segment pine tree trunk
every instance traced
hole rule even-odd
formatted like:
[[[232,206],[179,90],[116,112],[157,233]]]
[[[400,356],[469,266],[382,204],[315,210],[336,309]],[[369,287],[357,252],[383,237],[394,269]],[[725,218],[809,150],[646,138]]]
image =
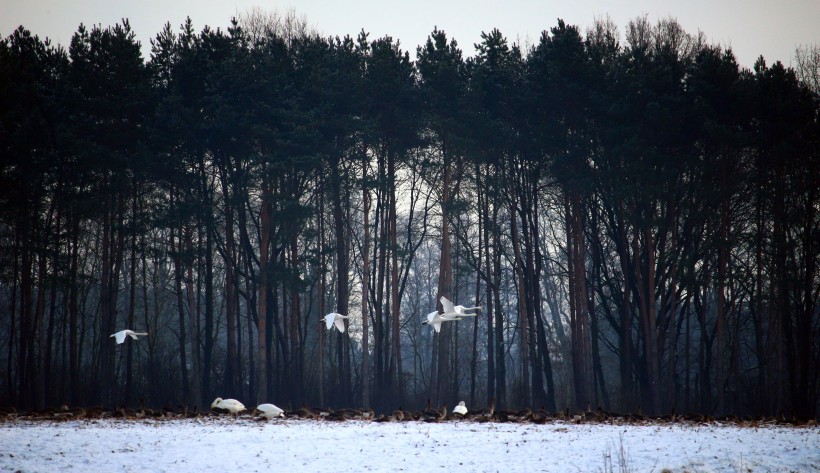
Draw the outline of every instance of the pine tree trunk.
[[[336,253],[336,262],[337,294],[335,311],[343,315],[349,315],[349,268],[348,245],[346,238],[346,228],[344,216],[343,199],[341,184],[340,164],[336,163],[331,172],[331,183],[333,195],[333,213]],[[347,402],[351,399],[352,392],[349,385],[352,377],[349,364],[348,344],[347,339],[350,331],[346,330],[344,334],[338,334],[339,352],[340,356],[337,361],[341,367],[340,373],[342,384],[342,394],[341,399]],[[349,327],[349,321],[345,320],[345,327]]]
[[[43,254],[38,257],[37,281],[39,281],[37,292],[33,322],[32,332],[35,336],[33,341],[36,341],[37,347],[36,353],[39,359],[34,359],[34,351],[31,356],[34,360],[33,382],[34,381],[33,391],[35,402],[35,408],[40,409],[45,408],[46,398],[45,388],[46,382],[46,372],[48,361],[45,357],[46,351],[45,297],[46,291],[46,256]],[[48,245],[46,240],[43,245]],[[44,228],[43,232],[48,233]]]
[[[530,404],[528,389],[529,380],[528,351],[533,349],[528,339],[529,312],[527,308],[527,284],[525,278],[524,263],[522,255],[518,225],[518,217],[517,204],[514,200],[510,206],[511,236],[515,262],[515,272],[517,280],[518,317],[519,343],[519,361],[521,373],[519,392],[515,396],[514,402],[525,406]]]
[[[214,299],[213,290],[214,286],[213,277],[213,239],[216,232],[213,215],[214,206],[211,194],[213,190],[209,189],[208,180],[205,164],[204,153],[198,152],[198,157],[200,184],[201,214],[201,223],[205,223],[200,228],[200,248],[204,238],[205,244],[204,258],[205,266],[205,276],[204,281],[200,280],[204,285],[204,343],[202,349],[200,372],[200,395],[196,405],[207,402],[205,397],[211,395],[211,369],[214,340]]]
[[[57,341],[61,339],[55,332],[55,317],[57,309],[57,295],[60,284],[60,271],[61,265],[59,261],[61,257],[62,213],[58,196],[54,196],[54,206],[56,213],[52,227],[52,266],[50,279],[48,328],[45,332],[44,349],[41,353],[41,382],[43,389],[44,404],[53,403],[53,394],[64,392],[64,385],[60,386],[56,375],[52,369],[56,364],[56,357],[52,355],[56,349]],[[59,377],[64,380],[64,370],[61,370]],[[61,363],[64,363],[64,357],[60,357]]]
[[[538,231],[536,217],[538,209],[536,180],[532,174],[531,178],[527,185],[528,195],[522,196],[522,201],[527,203],[521,208],[527,211],[521,214],[524,239],[525,251],[528,272],[525,276],[527,283],[527,302],[528,324],[530,351],[530,362],[532,366],[531,377],[532,404],[541,406],[548,403],[548,396],[544,389],[544,363],[550,364],[546,345],[538,342],[538,327],[541,323],[541,296],[540,283],[541,269],[540,258],[538,254]]]
[[[128,328],[134,330],[135,326],[136,283],[137,249],[137,229],[135,224],[132,224],[131,233],[131,252],[129,274],[129,297],[127,321]],[[126,359],[125,405],[131,405],[132,401],[133,381],[133,343],[128,343]],[[132,199],[132,222],[136,222],[138,211],[138,191],[135,184]]]
[[[179,344],[180,366],[182,377],[182,399],[189,401],[189,386],[187,358],[185,345],[186,339],[185,318],[182,294],[182,274],[181,253],[181,242],[179,248],[175,243],[174,229],[172,227],[170,237],[170,249],[174,266],[174,280],[178,313],[179,329]],[[177,230],[181,236],[181,230]]]
[[[755,344],[757,356],[757,385],[760,389],[756,390],[757,401],[757,414],[769,412],[771,399],[770,392],[772,388],[769,382],[768,376],[769,372],[767,368],[771,357],[768,343],[763,340],[772,339],[764,334],[764,322],[765,315],[763,305],[764,298],[763,277],[763,234],[764,230],[762,190],[757,190],[755,201],[755,290],[754,299],[755,315],[754,319],[755,333]],[[760,183],[756,183],[759,188]]]
[[[538,216],[538,209],[536,204],[530,214],[531,221],[530,225],[532,229],[532,239],[535,251],[534,252],[535,261],[534,262],[535,271],[533,277],[534,318],[536,322],[536,330],[538,351],[540,353],[543,370],[547,385],[546,397],[543,401],[545,402],[545,408],[552,412],[556,411],[555,390],[555,385],[549,346],[546,339],[546,335],[543,320],[540,282],[543,268],[543,256],[541,252]]]
[[[364,408],[370,408],[370,372],[369,333],[369,310],[368,306],[370,294],[370,273],[371,269],[370,264],[370,194],[367,183],[367,172],[369,164],[366,158],[363,161],[362,179],[364,242],[362,250],[363,265],[362,266],[362,294],[361,298],[362,334],[362,369],[361,373],[362,391],[362,404]]]
[[[242,372],[239,379],[240,392],[243,396],[247,396],[252,404],[255,404],[256,399],[259,387],[256,356],[254,353],[253,336],[254,321],[259,319],[258,308],[258,300],[256,294],[256,288],[252,278],[245,278],[245,291],[248,310],[247,321],[245,325],[246,329],[247,350],[246,350],[248,358],[247,381],[246,382]],[[244,268],[247,274],[251,273],[252,262],[249,259],[249,255],[245,255]],[[238,340],[238,353],[243,353],[241,341],[241,336]],[[241,317],[237,325],[241,329]]]
[[[254,398],[256,402],[266,398],[268,389],[267,368],[267,338],[266,316],[268,309],[267,304],[270,264],[271,208],[271,189],[269,183],[264,183],[263,188],[262,203],[260,219],[260,237],[259,284],[257,306],[257,346],[256,389]],[[249,336],[253,335],[249,331]]]
[[[208,401],[205,397],[211,395],[211,386],[212,360],[214,341],[214,304],[213,259],[213,222],[210,213],[205,217],[207,218],[205,237],[206,241],[205,248],[205,311],[204,315],[205,319],[205,325],[204,329],[205,335],[203,354],[203,358],[201,370],[202,382],[201,394],[200,398],[203,404]]]
[[[717,278],[717,313],[715,365],[716,369],[717,391],[717,414],[722,415],[726,414],[725,397],[727,375],[724,363],[724,346],[726,342],[726,292],[726,274],[728,262],[728,249],[727,244],[729,218],[728,199],[725,192],[721,192],[722,196],[720,210],[719,240]]]
[[[199,325],[199,313],[198,300],[199,296],[194,281],[194,258],[195,250],[193,244],[193,230],[190,226],[186,225],[184,232],[185,246],[185,257],[183,261],[185,265],[186,281],[186,291],[188,311],[188,328],[190,336],[191,370],[190,387],[191,385],[191,399],[194,404],[198,404],[202,401],[201,390],[201,357],[199,341],[200,340]]]
[[[391,155],[388,160],[388,175],[390,180],[389,211],[389,228],[391,247],[391,275],[390,279],[391,285],[392,319],[392,332],[393,356],[395,360],[396,370],[395,374],[397,390],[395,396],[398,403],[402,405],[403,393],[404,389],[402,381],[402,375],[403,371],[400,344],[400,318],[399,277],[398,259],[397,254],[398,250],[397,231],[395,166],[395,156]]]
[[[591,361],[589,354],[589,333],[587,299],[585,275],[582,211],[579,195],[575,192],[570,192],[565,198],[564,206],[566,215],[567,235],[567,246],[570,292],[570,304],[572,336],[572,361],[575,401],[574,405],[576,410],[588,409],[590,400],[590,392],[589,376]]]
[[[292,394],[291,399],[300,401],[304,401],[303,397],[303,369],[302,350],[299,335],[299,319],[301,310],[300,301],[300,290],[297,284],[292,283],[290,293],[290,320],[289,324],[291,344],[291,349],[292,377],[289,381],[291,385]],[[290,251],[290,260],[291,270],[294,274],[298,274],[299,269],[298,248],[296,229],[294,227],[291,232]],[[265,397],[272,394],[269,386],[265,392]]]
[[[476,405],[476,387],[477,375],[478,353],[478,336],[479,316],[473,317],[473,332],[471,348],[470,379],[470,392],[469,401],[470,405]],[[476,174],[477,186],[479,188],[478,197],[478,207],[479,211],[478,226],[478,245],[477,249],[478,259],[476,266],[480,268],[482,264],[482,253],[485,245],[484,240],[483,223],[480,212],[482,207],[481,202],[480,181],[480,177]],[[477,274],[474,282],[476,282],[475,293],[475,306],[480,306],[480,301],[481,279]]]
[[[496,386],[495,390],[497,405],[502,407],[506,402],[506,373],[504,340],[505,332],[504,319],[501,302],[501,279],[502,275],[501,262],[501,258],[502,254],[500,228],[498,221],[499,202],[500,196],[496,193],[495,197],[496,201],[493,206],[492,229],[493,227],[493,281],[492,285],[494,298],[495,312],[495,350],[496,360],[495,364],[496,376]]]
[[[326,313],[325,307],[326,291],[326,279],[324,243],[324,203],[325,199],[324,188],[321,169],[317,176],[317,188],[319,193],[317,197],[318,203],[317,222],[318,240],[317,244],[319,257],[318,278],[318,312],[320,317],[324,317]],[[318,327],[317,338],[318,351],[317,355],[318,373],[317,385],[319,406],[325,407],[324,396],[324,379],[325,375],[324,360],[324,338],[325,326],[321,321],[318,325],[314,323]]]
[[[440,301],[442,296],[452,299],[452,280],[451,245],[449,223],[450,188],[452,180],[451,172],[445,152],[445,156],[442,187],[441,205],[442,209],[441,234],[441,250],[439,268],[438,290],[436,297],[436,308],[440,311],[444,311]],[[451,333],[451,324],[444,323],[438,335],[438,348],[437,375],[433,399],[434,405],[439,405],[445,395],[451,391],[450,353]]]
[[[111,342],[109,335],[114,332],[114,322],[111,304],[112,298],[111,280],[112,266],[111,249],[110,200],[104,211],[103,220],[101,275],[100,304],[101,319],[100,354],[100,386],[99,399],[102,405],[111,406],[111,393],[114,380],[114,346]]]
[[[496,387],[496,373],[495,369],[496,363],[494,347],[493,312],[494,307],[493,302],[493,289],[492,278],[493,270],[490,257],[490,241],[489,194],[490,190],[489,183],[489,165],[487,165],[484,182],[484,192],[479,194],[479,202],[483,203],[481,210],[482,214],[479,219],[484,222],[483,228],[484,240],[484,259],[486,279],[486,289],[487,339],[487,403],[496,397],[495,391]],[[477,164],[476,169],[477,176],[480,176],[480,168]]]
[[[636,407],[634,400],[636,396],[633,384],[633,369],[634,363],[632,351],[632,306],[631,302],[632,286],[632,274],[629,263],[629,243],[624,226],[623,221],[619,221],[617,215],[610,218],[617,227],[616,233],[617,237],[616,246],[619,256],[621,273],[624,277],[622,295],[623,301],[620,310],[621,333],[619,338],[620,358],[621,404],[622,412],[633,412]]]
[[[787,271],[787,246],[785,208],[786,204],[784,195],[783,172],[779,164],[775,167],[774,190],[772,207],[773,229],[773,284],[772,282],[774,304],[772,314],[775,319],[776,328],[774,333],[776,360],[776,375],[775,384],[777,391],[775,406],[776,412],[780,415],[786,408],[786,386],[795,387],[794,366],[792,352],[791,322]]]
[[[797,388],[799,394],[795,409],[797,418],[810,419],[813,413],[817,412],[818,388],[818,356],[817,351],[812,349],[812,323],[816,318],[816,296],[812,296],[817,293],[817,258],[809,255],[817,255],[817,237],[818,231],[817,208],[818,199],[817,194],[817,187],[809,183],[808,195],[801,213],[800,226],[803,234],[801,245],[804,251],[802,273],[802,281],[795,283],[795,288],[799,295],[798,300],[803,300],[796,311],[796,330],[797,358],[799,365]]]
[[[235,396],[239,366],[237,350],[237,339],[236,290],[237,286],[234,258],[235,245],[234,236],[233,208],[227,190],[227,184],[223,182],[223,192],[225,200],[225,254],[224,258],[225,272],[225,300],[227,341],[226,363],[223,382],[223,388],[226,395]]]
[[[78,298],[79,294],[78,281],[79,247],[79,218],[73,214],[71,228],[71,258],[69,280],[69,342],[70,402],[73,404],[80,402],[80,375],[78,351]],[[13,334],[14,325],[14,321],[12,317],[11,329]],[[10,343],[13,347],[13,337],[10,337]],[[11,374],[11,365],[9,364],[9,377]],[[14,315],[14,307],[12,306],[11,314]],[[10,363],[12,358],[8,357]]]
[[[154,320],[150,319],[148,288],[149,279],[148,274],[147,253],[146,236],[144,232],[140,236],[140,246],[143,250],[141,254],[142,295],[143,307],[143,326],[150,335],[158,325],[158,305],[157,300],[158,298],[157,291],[153,291],[154,297]],[[155,347],[157,346],[156,337],[152,337],[147,340],[147,354],[147,365],[149,370],[156,366]]]
[[[376,294],[374,310],[376,315],[374,331],[374,339],[376,351],[376,359],[375,368],[377,405],[381,404],[385,397],[387,367],[387,347],[384,314],[384,292],[386,276],[386,247],[387,237],[384,198],[384,189],[386,180],[383,153],[380,153],[378,160],[379,185],[377,194],[376,205],[377,226],[379,233],[379,244],[374,248],[378,253],[376,257]]]
[[[635,264],[635,279],[638,291],[639,308],[643,325],[646,354],[645,367],[647,374],[646,390],[649,404],[648,409],[650,414],[655,415],[659,414],[660,406],[657,337],[655,295],[655,245],[651,229],[645,224],[642,229],[643,237],[643,251],[646,263],[646,277],[643,276],[641,257],[641,251],[639,247],[640,236],[638,226],[635,227],[635,235],[633,241]]]

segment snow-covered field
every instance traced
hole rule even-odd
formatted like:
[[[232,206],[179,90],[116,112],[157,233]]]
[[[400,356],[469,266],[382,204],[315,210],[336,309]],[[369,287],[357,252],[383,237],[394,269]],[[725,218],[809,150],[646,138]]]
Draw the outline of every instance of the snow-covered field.
[[[820,472],[820,427],[742,427],[734,425],[655,424],[649,425],[576,424],[558,421],[544,425],[526,424],[453,422],[441,423],[408,422],[400,423],[375,423],[359,421],[335,422],[287,419],[260,423],[248,418],[178,420],[104,420],[56,422],[13,421],[0,423],[0,471],[45,472],[172,472],[183,471],[238,472],[295,472],[390,471],[561,472],[633,471],[638,472]]]

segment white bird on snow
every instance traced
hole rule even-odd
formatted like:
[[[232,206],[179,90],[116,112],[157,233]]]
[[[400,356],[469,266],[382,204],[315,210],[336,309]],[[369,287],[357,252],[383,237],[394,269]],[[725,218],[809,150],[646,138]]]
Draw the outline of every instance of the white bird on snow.
[[[322,319],[326,324],[329,331],[334,324],[340,332],[344,333],[345,331],[344,319],[348,319],[350,317],[333,312],[328,314]]]
[[[422,322],[422,324],[426,324],[432,326],[436,332],[440,332],[442,322],[446,322],[453,321],[462,320],[462,318],[457,316],[448,316],[443,314],[439,314],[437,310],[427,315],[427,320]]]
[[[125,342],[126,336],[129,336],[137,341],[138,336],[147,336],[149,333],[139,333],[132,330],[126,329],[113,334],[108,338],[115,338],[117,344],[121,344]]]
[[[259,411],[263,417],[265,417],[270,420],[277,417],[284,417],[284,410],[274,405],[275,404],[266,403],[257,406],[255,411]]]
[[[216,408],[226,410],[233,414],[236,414],[246,409],[244,405],[240,402],[234,399],[223,399],[218,396],[211,405],[211,409]]]
[[[453,409],[453,413],[461,414],[462,416],[467,414],[467,410],[466,405],[464,401],[460,401],[458,405]]]

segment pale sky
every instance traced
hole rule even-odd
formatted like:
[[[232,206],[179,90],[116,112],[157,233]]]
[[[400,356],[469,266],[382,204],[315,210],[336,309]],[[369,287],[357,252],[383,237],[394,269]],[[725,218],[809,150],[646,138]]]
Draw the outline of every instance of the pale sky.
[[[324,35],[355,36],[362,28],[371,33],[370,39],[388,35],[400,40],[402,47],[414,56],[415,50],[436,26],[458,42],[466,57],[474,54],[473,44],[480,41],[480,33],[497,27],[510,41],[536,42],[542,30],[555,26],[559,17],[585,31],[597,17],[610,16],[622,34],[629,20],[645,14],[651,23],[670,16],[676,18],[688,33],[704,32],[710,42],[732,47],[741,66],[750,68],[761,53],[770,65],[779,60],[788,66],[792,64],[796,46],[820,44],[820,0],[675,0],[664,2],[641,0],[624,0],[610,3],[585,0],[510,0],[506,1],[382,0],[228,0],[0,0],[0,34],[5,37],[21,24],[37,35],[68,47],[72,35],[80,24],[110,26],[127,17],[147,59],[150,38],[154,37],[168,20],[176,31],[186,16],[190,16],[198,33],[205,26],[226,28],[231,17],[255,7],[283,12],[293,9]]]

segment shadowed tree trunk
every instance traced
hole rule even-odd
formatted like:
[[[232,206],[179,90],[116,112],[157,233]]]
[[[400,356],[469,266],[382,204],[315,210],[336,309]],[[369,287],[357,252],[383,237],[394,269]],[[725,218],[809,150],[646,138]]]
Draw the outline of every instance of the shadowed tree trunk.
[[[188,328],[190,335],[191,373],[190,384],[191,382],[191,394],[190,401],[194,404],[200,404],[202,400],[201,391],[201,359],[199,321],[199,303],[198,305],[199,292],[194,281],[194,263],[195,249],[193,243],[193,230],[190,225],[186,225],[183,231],[184,239],[184,253],[183,262],[185,266],[186,278],[186,288],[188,315]]]
[[[335,311],[343,315],[349,315],[349,268],[348,245],[345,231],[347,227],[344,220],[343,198],[341,184],[341,163],[337,161],[330,171],[331,187],[333,194],[333,214],[336,254],[336,275],[337,281],[336,296],[336,306]],[[347,402],[352,399],[350,380],[352,374],[349,369],[349,331],[345,330],[344,334],[338,333],[338,362],[341,368],[340,377],[342,392],[340,401]],[[344,319],[345,327],[349,328],[349,320]]]
[[[389,229],[391,248],[391,273],[390,282],[391,286],[392,320],[392,331],[393,357],[395,361],[396,391],[396,399],[401,406],[402,402],[404,389],[402,377],[403,372],[400,342],[400,311],[398,253],[397,228],[396,199],[395,156],[388,157],[388,176],[390,176],[389,215]]]
[[[136,223],[138,211],[138,188],[134,185],[132,201],[131,248],[129,283],[129,297],[127,321],[127,328],[134,330],[135,326],[136,284],[137,250],[137,228]],[[131,405],[132,401],[132,379],[133,375],[132,368],[134,344],[129,343],[127,348],[126,365],[126,376],[124,401],[125,405]]]
[[[368,304],[370,296],[370,276],[371,272],[370,261],[370,193],[367,181],[367,172],[369,165],[367,156],[365,153],[362,162],[363,223],[364,241],[362,249],[362,290],[361,301],[362,331],[362,369],[361,373],[362,385],[362,403],[365,408],[370,407],[370,379],[369,326],[369,311]]]
[[[324,239],[325,227],[324,229],[325,211],[324,206],[325,196],[323,189],[322,169],[321,168],[317,178],[319,193],[317,197],[318,203],[317,219],[319,264],[318,270],[319,274],[318,283],[318,313],[320,318],[325,316],[326,282]],[[307,326],[309,330],[310,325],[318,326],[317,337],[318,352],[317,356],[318,364],[318,398],[319,406],[325,406],[324,397],[324,379],[325,375],[324,360],[324,337],[325,327],[323,323],[316,324],[312,319]]]
[[[443,295],[452,301],[452,276],[451,247],[449,219],[449,208],[451,200],[450,189],[452,179],[450,167],[446,158],[447,154],[444,150],[442,154],[445,158],[443,172],[441,206],[442,210],[441,223],[441,250],[439,268],[438,288],[436,296],[436,309],[443,312],[443,307],[440,300]],[[439,405],[444,398],[452,389],[452,374],[450,370],[450,345],[452,336],[450,324],[444,323],[438,335],[438,345],[437,376],[432,398],[435,405]]]
[[[591,359],[590,355],[589,326],[589,319],[586,284],[583,211],[580,195],[576,192],[570,192],[564,199],[564,207],[566,216],[568,268],[569,272],[569,290],[572,336],[572,365],[575,401],[574,405],[576,410],[587,409],[591,400],[590,385]]]
[[[269,182],[263,182],[262,206],[260,213],[260,236],[259,283],[256,320],[257,324],[256,391],[253,399],[257,402],[267,397],[268,388],[267,369],[267,324],[268,300],[271,267],[270,252],[270,240],[272,231],[271,214],[271,202],[272,196]],[[249,337],[253,335],[250,331]]]
[[[484,260],[486,280],[486,292],[487,336],[487,402],[496,397],[496,361],[494,349],[495,345],[493,325],[494,325],[493,312],[494,307],[493,292],[493,269],[490,257],[490,224],[489,199],[490,198],[489,173],[490,166],[488,165],[484,168],[487,176],[483,181],[484,185],[484,192],[479,192],[479,202],[482,203],[480,220],[483,222],[484,248]],[[476,175],[480,176],[480,165],[476,165]],[[497,326],[495,330],[500,330]]]

